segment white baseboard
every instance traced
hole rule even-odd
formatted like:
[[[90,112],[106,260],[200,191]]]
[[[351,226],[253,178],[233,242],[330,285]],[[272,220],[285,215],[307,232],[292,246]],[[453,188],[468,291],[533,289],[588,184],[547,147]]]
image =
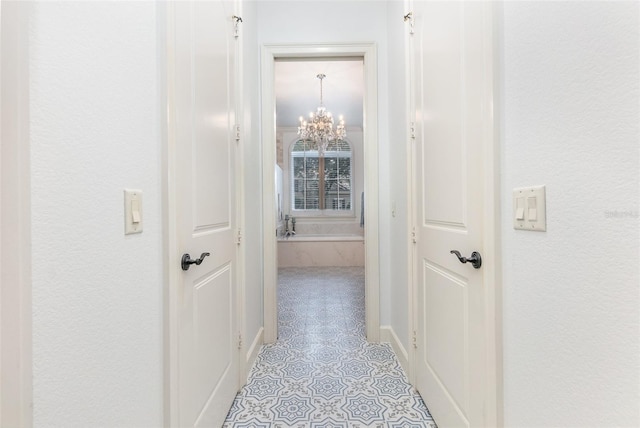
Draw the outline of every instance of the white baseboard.
[[[381,326],[380,329],[381,342],[385,342],[390,343],[404,371],[408,376],[410,372],[409,367],[408,353],[398,338],[394,331],[392,327],[387,325],[388,326]]]
[[[245,365],[247,376],[250,369],[254,364],[258,354],[264,341],[264,328],[260,327],[257,334],[253,340],[247,352],[245,360]]]

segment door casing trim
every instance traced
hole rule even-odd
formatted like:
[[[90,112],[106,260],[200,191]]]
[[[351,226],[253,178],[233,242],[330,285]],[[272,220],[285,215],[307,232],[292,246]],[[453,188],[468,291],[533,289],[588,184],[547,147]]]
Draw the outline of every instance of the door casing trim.
[[[32,312],[31,237],[31,174],[29,124],[29,77],[28,4],[21,2],[2,2],[0,6],[1,80],[1,102],[0,127],[1,131],[0,172],[1,197],[0,230],[2,246],[0,253],[0,327],[0,407],[0,426],[12,426],[29,427],[33,424]]]
[[[275,168],[276,160],[274,64],[277,58],[360,57],[364,57],[364,121],[363,126],[365,175],[364,179],[366,223],[365,232],[365,264],[366,332],[368,341],[377,343],[380,339],[379,294],[380,285],[379,258],[379,223],[378,218],[379,178],[377,86],[377,52],[375,43],[335,43],[331,44],[265,44],[261,50],[262,145],[263,193],[263,258],[264,338],[265,342],[272,343],[277,340],[277,239],[275,233],[276,218],[275,189]]]
[[[176,154],[174,83],[175,78],[175,3],[167,2],[164,6],[160,5],[157,9],[158,13],[157,26],[159,73],[159,92],[160,104],[166,106],[166,109],[159,109],[160,137],[162,145],[162,189],[163,271],[164,284],[163,305],[164,356],[163,361],[164,382],[163,399],[164,427],[179,427],[179,407],[178,384],[179,363],[178,358],[178,344],[179,334],[178,330],[179,274],[179,262],[176,249],[178,244],[177,235],[176,175],[177,171]]]

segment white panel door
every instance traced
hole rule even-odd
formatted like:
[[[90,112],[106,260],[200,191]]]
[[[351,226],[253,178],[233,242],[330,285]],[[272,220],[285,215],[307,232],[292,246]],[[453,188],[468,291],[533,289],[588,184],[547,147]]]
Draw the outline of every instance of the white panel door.
[[[467,258],[475,251],[482,254],[486,238],[483,234],[485,184],[483,168],[486,145],[486,127],[491,125],[491,108],[486,92],[492,78],[486,74],[485,61],[491,60],[486,27],[487,5],[480,2],[416,2],[413,11],[415,30],[412,40],[412,93],[415,105],[416,135],[414,152],[416,228],[417,232],[415,286],[416,305],[416,385],[440,428],[487,426],[487,351],[485,311],[486,285],[483,280],[483,267],[476,269],[469,263],[463,264],[449,251],[456,250]]]
[[[239,387],[238,334],[236,304],[236,245],[234,239],[236,208],[234,181],[235,143],[232,133],[234,118],[234,80],[235,42],[232,25],[233,3],[220,1],[184,1],[175,3],[175,66],[174,86],[176,163],[178,250],[181,255],[188,252],[193,260],[209,252],[200,265],[191,265],[188,271],[180,270],[180,296],[178,306],[178,378],[179,422],[181,427],[220,427]]]

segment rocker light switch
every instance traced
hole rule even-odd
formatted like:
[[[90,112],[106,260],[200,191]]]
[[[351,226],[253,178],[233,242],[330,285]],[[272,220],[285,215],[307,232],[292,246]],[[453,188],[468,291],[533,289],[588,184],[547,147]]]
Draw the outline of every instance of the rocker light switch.
[[[524,221],[524,197],[517,197],[516,200],[516,209],[515,220],[520,221]]]
[[[533,231],[546,231],[546,195],[545,186],[536,186],[525,188],[517,188],[513,190],[513,215],[514,229],[528,230]]]
[[[124,202],[125,208],[125,235],[137,233],[141,233],[143,230],[142,215],[142,191],[138,190],[124,189],[125,200]]]
[[[134,197],[131,202],[132,217],[132,221],[135,225],[135,223],[140,223],[141,219],[140,210],[140,200]]]
[[[528,219],[529,222],[533,222],[537,221],[537,205],[536,200],[538,199],[534,196],[529,196],[531,197],[527,197]]]

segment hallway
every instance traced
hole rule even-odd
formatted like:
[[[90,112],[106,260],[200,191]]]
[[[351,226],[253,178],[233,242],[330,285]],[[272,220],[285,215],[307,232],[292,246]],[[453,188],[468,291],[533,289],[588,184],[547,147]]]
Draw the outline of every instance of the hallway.
[[[397,360],[413,379],[423,379],[429,350],[434,374],[454,385],[442,394],[456,411],[442,411],[439,398],[420,389],[439,427],[640,427],[640,26],[640,2],[634,1],[340,1],[52,1],[0,1],[1,194],[0,225],[0,425],[4,427],[195,427],[215,418],[209,426],[250,426],[419,426],[432,425],[417,396],[404,381]],[[394,341],[395,361],[388,346],[366,344],[360,310],[346,309],[347,287],[327,291],[309,283],[280,292],[296,303],[308,294],[319,294],[321,303],[282,310],[281,340],[275,344],[277,255],[275,175],[270,172],[286,142],[273,130],[277,120],[268,72],[275,54],[304,48],[324,57],[328,45],[361,56],[365,47],[372,53],[365,89],[372,88],[367,125],[347,132],[363,134],[362,155],[375,154],[376,161],[354,165],[356,173],[376,170],[366,187],[368,239],[367,286],[367,336]],[[519,190],[543,185],[546,231],[517,229],[524,217],[542,214]],[[482,303],[479,322],[470,322],[469,310],[449,310],[449,302]],[[482,269],[460,263],[450,250],[482,254]],[[197,205],[179,203],[188,192],[205,198],[198,215],[181,212]],[[211,253],[201,264],[182,271],[182,256]],[[317,272],[332,287],[350,271]],[[294,119],[318,107],[317,77],[313,103],[286,116]],[[219,234],[223,248],[188,241]],[[480,358],[466,357],[479,348],[463,344],[466,338],[485,342]],[[483,230],[473,244],[467,227],[481,221]],[[342,113],[327,85],[327,111]],[[229,410],[252,366],[252,381]],[[213,168],[187,168],[192,160],[212,162]],[[201,339],[195,353],[185,348],[197,332]],[[138,203],[125,199],[125,190],[141,191]],[[448,423],[447,415],[463,415],[470,423]],[[432,143],[447,150],[446,156],[431,155]],[[466,95],[485,99],[456,107]],[[289,271],[281,279],[293,282],[301,272]],[[471,119],[471,110],[490,116],[489,120]],[[491,57],[479,65],[482,49],[491,49]],[[130,223],[139,223],[138,233],[125,234]],[[332,226],[339,217],[317,213]],[[440,290],[439,300],[419,297]],[[472,276],[483,285],[465,285]],[[478,152],[480,139],[491,146]],[[340,311],[351,318],[338,323]],[[486,18],[472,19],[482,9]],[[487,24],[480,37],[470,37]]]
[[[248,383],[238,395],[227,417],[224,427],[386,427],[437,427],[418,393],[411,387],[389,344],[369,344],[365,340],[364,269],[357,267],[333,267],[329,268],[285,268],[279,270],[278,286],[279,318],[279,340],[274,344],[263,347],[250,374]]]

